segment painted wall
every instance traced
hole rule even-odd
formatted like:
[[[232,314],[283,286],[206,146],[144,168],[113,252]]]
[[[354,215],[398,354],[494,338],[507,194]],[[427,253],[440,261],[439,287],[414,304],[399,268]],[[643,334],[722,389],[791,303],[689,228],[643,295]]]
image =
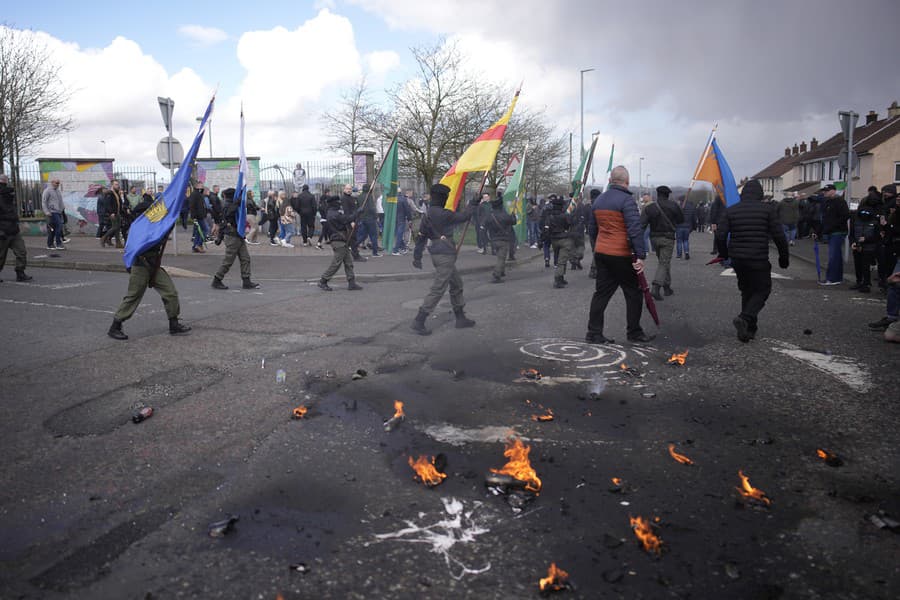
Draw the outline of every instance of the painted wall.
[[[239,158],[206,159],[196,158],[198,180],[209,187],[219,185],[222,190],[236,185],[239,171]],[[252,190],[258,204],[260,199],[260,188],[259,183],[260,161],[259,157],[247,157],[249,175],[247,183],[248,189]]]
[[[96,160],[42,159],[36,159],[39,164],[41,180],[46,187],[52,179],[59,179],[64,202],[69,220],[69,228],[74,231],[77,229],[84,230],[85,226],[94,232],[98,224],[96,193],[100,186],[109,186],[113,178],[113,159]]]

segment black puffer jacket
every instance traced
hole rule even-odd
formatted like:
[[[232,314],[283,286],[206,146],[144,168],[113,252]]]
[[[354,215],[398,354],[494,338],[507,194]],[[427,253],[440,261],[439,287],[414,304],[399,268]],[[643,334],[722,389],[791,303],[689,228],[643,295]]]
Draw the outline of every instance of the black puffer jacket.
[[[823,234],[833,234],[848,233],[849,208],[846,202],[842,197],[836,195],[831,198],[826,198],[824,203],[823,212],[823,223],[822,230]]]
[[[492,210],[487,215],[484,219],[484,226],[488,231],[493,241],[508,241],[512,239],[513,232],[512,227],[517,223],[517,217],[505,211],[502,201],[491,203]]]
[[[758,180],[749,180],[741,191],[740,202],[725,209],[716,232],[717,241],[721,257],[737,259],[745,263],[768,264],[770,238],[775,242],[780,258],[788,259],[788,245],[782,228],[778,220],[776,206],[770,203],[763,203],[763,190]]]

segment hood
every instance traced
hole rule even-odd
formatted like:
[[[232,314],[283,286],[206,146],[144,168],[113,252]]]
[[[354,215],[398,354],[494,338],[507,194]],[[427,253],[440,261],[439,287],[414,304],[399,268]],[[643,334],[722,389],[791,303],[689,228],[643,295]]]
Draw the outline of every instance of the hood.
[[[740,201],[754,201],[758,202],[762,201],[763,195],[763,190],[761,185],[758,180],[754,179],[747,182],[742,189],[740,196]]]

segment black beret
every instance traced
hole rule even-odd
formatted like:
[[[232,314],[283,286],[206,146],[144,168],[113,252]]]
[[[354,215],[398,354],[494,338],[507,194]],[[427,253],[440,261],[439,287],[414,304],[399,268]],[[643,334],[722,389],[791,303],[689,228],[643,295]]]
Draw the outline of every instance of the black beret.
[[[671,194],[672,190],[667,186],[663,185],[656,188],[656,191],[658,195],[662,195],[667,196]]]
[[[431,196],[439,195],[438,196],[448,197],[451,190],[448,186],[438,183],[431,186],[430,191]]]

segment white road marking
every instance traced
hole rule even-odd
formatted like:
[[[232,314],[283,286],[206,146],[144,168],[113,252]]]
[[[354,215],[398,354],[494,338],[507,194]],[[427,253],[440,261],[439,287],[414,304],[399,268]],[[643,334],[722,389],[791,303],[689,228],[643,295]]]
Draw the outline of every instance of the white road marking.
[[[19,282],[11,281],[10,284],[18,285],[23,287],[56,290],[75,288],[97,285],[99,282],[94,281],[78,282],[68,283],[46,284]]]
[[[86,308],[75,306],[62,305],[39,302],[23,301],[8,299],[0,299],[0,302],[11,304],[23,305],[37,307],[69,310],[107,314],[115,314],[115,311],[98,309]]]
[[[465,428],[445,423],[437,425],[430,425],[425,428],[424,433],[436,441],[455,446],[463,446],[469,443],[504,443],[513,435],[524,441],[546,444],[558,444],[567,446],[578,445],[611,445],[617,442],[607,440],[587,439],[562,441],[544,438],[531,438],[521,435],[510,426],[487,426],[475,428]]]
[[[733,268],[727,268],[720,273],[720,276],[735,277],[737,276]],[[794,278],[787,276],[774,272],[771,272],[771,278],[774,279],[791,280]]]
[[[766,340],[773,344],[773,350],[807,364],[815,369],[827,374],[856,391],[862,393],[869,391],[872,386],[871,375],[853,359],[848,357],[832,355],[804,349],[788,343],[775,340]]]

